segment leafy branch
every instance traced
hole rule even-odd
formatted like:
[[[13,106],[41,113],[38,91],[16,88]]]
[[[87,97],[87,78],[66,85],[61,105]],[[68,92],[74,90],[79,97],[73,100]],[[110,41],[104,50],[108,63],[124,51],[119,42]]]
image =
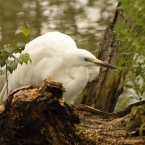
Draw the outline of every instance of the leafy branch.
[[[0,75],[5,75],[7,87],[7,94],[9,90],[8,89],[8,73],[11,73],[11,75],[16,68],[17,68],[18,64],[22,65],[23,63],[27,64],[30,60],[31,63],[30,55],[27,53],[22,53],[25,48],[25,45],[27,45],[19,40],[21,39],[16,40],[20,42],[17,42],[16,46],[12,46],[11,44],[4,45],[4,47],[1,51],[0,49]],[[31,31],[28,23],[25,23],[25,27],[20,29],[16,30],[15,35],[21,34],[25,37],[27,37],[30,33]],[[16,55],[19,54],[21,55]]]

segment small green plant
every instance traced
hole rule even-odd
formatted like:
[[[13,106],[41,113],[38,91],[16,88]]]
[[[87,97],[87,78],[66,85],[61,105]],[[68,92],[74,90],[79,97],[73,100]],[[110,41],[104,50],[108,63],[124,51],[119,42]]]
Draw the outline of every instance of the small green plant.
[[[22,38],[21,38],[17,40],[16,46],[11,46],[13,45],[9,44],[4,45],[4,48],[0,50],[0,75],[5,75],[5,77],[7,85],[7,94],[8,92],[8,73],[13,73],[13,71],[17,68],[18,64],[22,64],[21,65],[24,63],[26,64],[30,61],[31,63],[30,55],[27,53],[22,53],[22,51],[23,51],[25,47],[25,43],[21,42],[22,40]],[[25,37],[27,37],[30,33],[30,28],[27,22],[24,27],[20,29],[16,30],[15,35],[20,35],[20,33]],[[19,54],[17,58],[17,53],[20,53],[20,56]]]
[[[120,64],[125,64],[125,66],[128,71],[128,73],[125,79],[120,83],[119,88],[123,87],[122,86],[128,90],[130,90],[130,95],[126,97],[125,101],[128,101],[130,97],[130,99],[135,99],[140,101],[141,102],[142,101],[145,94],[145,24],[144,26],[145,20],[145,5],[143,5],[144,0],[119,0],[122,4],[117,8],[122,11],[122,15],[124,19],[116,25],[115,31],[116,33],[116,39],[120,41],[122,44],[121,50],[122,60],[120,60]],[[132,107],[131,114],[134,116],[141,108],[144,112],[145,111],[144,106],[142,103],[140,106],[136,106]],[[145,124],[143,121],[140,127],[139,134],[142,135]]]
[[[131,115],[132,117],[136,116],[137,112],[140,110],[141,110],[145,112],[145,105],[141,105],[139,106],[133,106],[131,109]],[[145,116],[142,116],[140,119],[140,120],[142,124],[140,126],[139,131],[139,135],[142,136],[143,134],[144,129],[145,125]]]
[[[121,82],[119,88],[123,86],[128,89],[130,90],[130,96],[127,96],[141,101],[142,100],[145,93],[145,47],[145,24],[144,26],[145,20],[145,5],[143,5],[144,0],[137,0],[139,1],[133,0],[118,0],[122,3],[121,4],[117,9],[122,10],[124,19],[116,25],[115,31],[116,33],[116,39],[122,42],[121,54],[119,54],[125,56],[123,57],[125,58],[120,61],[121,64],[126,64],[126,68],[123,68],[128,70],[128,73],[125,80]]]

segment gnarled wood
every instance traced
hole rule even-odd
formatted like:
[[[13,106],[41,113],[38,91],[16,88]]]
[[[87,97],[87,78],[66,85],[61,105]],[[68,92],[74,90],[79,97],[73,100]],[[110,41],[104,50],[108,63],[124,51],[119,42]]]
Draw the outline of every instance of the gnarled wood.
[[[129,106],[126,110],[116,113],[107,113],[93,108],[85,105],[73,106],[66,104],[62,96],[64,89],[62,86],[62,84],[54,81],[50,78],[46,78],[42,87],[34,85],[29,86],[18,89],[9,94],[8,99],[1,105],[0,118],[0,144],[3,145],[95,145],[102,144],[100,145],[113,144],[117,145],[128,144],[145,144],[145,136],[139,136],[139,129],[141,124],[145,123],[145,111],[139,110],[135,116],[131,115],[131,109],[133,105]],[[145,101],[134,104],[136,106],[145,104]],[[145,128],[142,129],[143,135],[145,135]]]
[[[53,81],[48,77],[44,82],[44,86],[40,87],[35,85],[30,86],[21,88],[12,92],[4,104],[5,106],[1,112],[0,117],[0,144],[5,144],[9,145],[14,144],[14,145],[25,144],[30,145],[34,144],[43,145],[61,145],[74,144],[75,141],[74,136],[75,136],[73,127],[75,123],[79,123],[78,117],[70,106],[65,103],[62,97],[63,91],[65,91],[61,83]]]

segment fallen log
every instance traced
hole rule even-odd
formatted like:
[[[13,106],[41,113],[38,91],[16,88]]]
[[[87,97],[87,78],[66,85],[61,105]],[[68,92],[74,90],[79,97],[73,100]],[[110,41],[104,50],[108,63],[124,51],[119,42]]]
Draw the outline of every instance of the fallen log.
[[[67,104],[62,97],[65,90],[61,83],[54,81],[49,77],[44,80],[44,84],[42,87],[35,85],[20,88],[11,92],[5,102],[1,103],[0,109],[0,145],[84,145],[113,144],[117,145],[124,144],[145,144],[145,129],[143,126],[140,130],[140,126],[145,123],[145,111],[141,109],[138,110],[136,114],[132,115],[131,110],[132,106],[139,106],[145,104],[145,101],[140,102],[131,105],[127,108],[121,112],[113,113],[107,113],[93,108],[86,105],[81,105],[75,106]],[[140,136],[140,132],[142,133]]]

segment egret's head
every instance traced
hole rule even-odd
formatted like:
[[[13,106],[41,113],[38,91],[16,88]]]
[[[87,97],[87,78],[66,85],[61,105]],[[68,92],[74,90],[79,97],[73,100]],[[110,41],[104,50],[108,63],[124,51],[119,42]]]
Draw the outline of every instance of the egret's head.
[[[92,67],[99,66],[106,67],[108,68],[115,69],[115,66],[112,65],[97,59],[94,55],[89,52],[89,51],[81,49],[72,49],[65,53],[65,59],[67,64],[71,66],[81,66]]]

